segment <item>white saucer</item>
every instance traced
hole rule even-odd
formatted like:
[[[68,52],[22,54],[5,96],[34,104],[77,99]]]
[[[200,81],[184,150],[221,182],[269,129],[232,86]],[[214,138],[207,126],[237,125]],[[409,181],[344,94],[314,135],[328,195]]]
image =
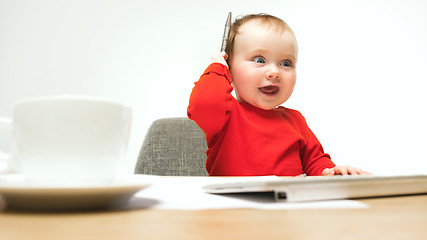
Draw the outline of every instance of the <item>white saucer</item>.
[[[64,210],[87,209],[114,207],[127,203],[132,196],[137,192],[153,184],[158,178],[153,176],[139,175],[134,175],[109,182],[77,183],[73,184],[69,183],[65,184],[53,183],[36,183],[27,181],[23,175],[19,174],[9,174],[0,176],[0,198],[3,198],[9,208],[14,208],[36,210]]]

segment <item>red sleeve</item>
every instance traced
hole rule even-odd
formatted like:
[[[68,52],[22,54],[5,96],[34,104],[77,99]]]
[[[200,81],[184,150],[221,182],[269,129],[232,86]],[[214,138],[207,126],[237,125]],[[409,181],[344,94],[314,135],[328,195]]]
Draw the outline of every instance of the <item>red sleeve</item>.
[[[322,175],[322,171],[326,168],[332,168],[336,166],[332,161],[329,155],[325,153],[321,144],[317,138],[308,126],[304,117],[299,112],[294,110],[293,112],[296,116],[299,127],[305,139],[305,143],[304,147],[300,151],[300,157],[302,161],[303,168],[305,173],[310,176],[318,176]]]
[[[306,144],[301,152],[303,161],[303,166],[307,175],[314,176],[318,176],[322,175],[322,171],[326,168],[332,168],[336,166],[332,161],[329,154],[325,154],[322,146],[316,137],[307,126],[308,132],[307,140]]]
[[[210,146],[216,135],[221,132],[228,121],[233,99],[234,99],[231,93],[232,90],[230,73],[228,69],[225,65],[218,63],[212,63],[205,71],[198,81],[196,82],[194,87],[190,96],[189,105],[187,109],[187,114],[190,119],[194,120],[205,133],[208,144]]]

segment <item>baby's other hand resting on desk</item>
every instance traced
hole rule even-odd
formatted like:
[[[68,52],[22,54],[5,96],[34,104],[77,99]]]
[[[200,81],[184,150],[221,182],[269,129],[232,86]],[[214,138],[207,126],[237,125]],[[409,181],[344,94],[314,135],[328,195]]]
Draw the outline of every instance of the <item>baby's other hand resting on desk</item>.
[[[228,67],[228,65],[226,61],[228,58],[228,54],[226,52],[222,51],[223,52],[218,53],[214,55],[213,55],[211,59],[212,63],[216,63],[214,62],[220,63]]]
[[[372,173],[365,171],[355,167],[349,166],[336,166],[333,168],[327,168],[322,171],[322,176],[343,175],[372,175]]]

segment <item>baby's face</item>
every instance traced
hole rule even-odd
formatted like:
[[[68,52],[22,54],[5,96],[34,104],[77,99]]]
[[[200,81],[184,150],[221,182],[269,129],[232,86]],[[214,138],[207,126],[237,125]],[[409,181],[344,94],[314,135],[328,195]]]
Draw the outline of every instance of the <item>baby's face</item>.
[[[296,80],[296,71],[295,67],[297,54],[296,40],[290,32],[279,33],[258,23],[254,21],[250,21],[240,27],[234,43],[233,56],[230,63],[231,75],[238,102],[239,101],[246,102],[252,105],[265,110],[273,109],[287,100],[292,95]]]

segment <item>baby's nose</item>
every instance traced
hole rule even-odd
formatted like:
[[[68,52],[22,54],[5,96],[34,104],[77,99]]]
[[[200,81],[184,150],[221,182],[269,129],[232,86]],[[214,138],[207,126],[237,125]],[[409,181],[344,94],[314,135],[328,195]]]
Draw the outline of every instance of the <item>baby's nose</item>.
[[[268,79],[275,80],[273,79],[278,79],[280,78],[280,74],[279,70],[277,66],[273,66],[271,67],[266,71],[265,76]]]

